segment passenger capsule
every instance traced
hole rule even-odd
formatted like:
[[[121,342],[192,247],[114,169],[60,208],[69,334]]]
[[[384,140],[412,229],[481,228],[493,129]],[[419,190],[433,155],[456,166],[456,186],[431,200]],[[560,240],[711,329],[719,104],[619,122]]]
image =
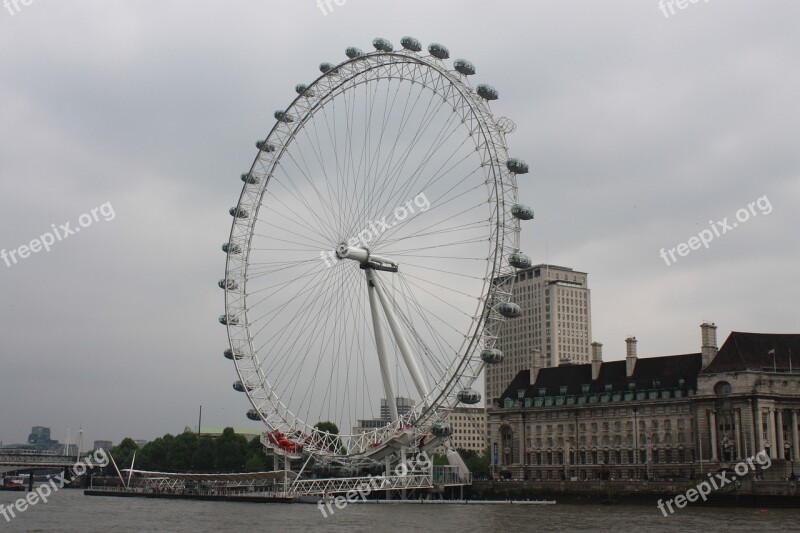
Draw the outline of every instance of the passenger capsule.
[[[253,390],[254,386],[250,383],[242,383],[242,382],[238,380],[233,383],[233,387],[235,391],[242,392],[248,392]]]
[[[377,38],[373,40],[373,45],[378,51],[389,52],[393,52],[393,46],[389,40],[382,38]]]
[[[476,72],[475,66],[469,61],[462,59],[458,59],[454,61],[454,66],[455,70],[464,75],[474,75]]]
[[[518,304],[511,302],[504,302],[499,305],[497,309],[499,313],[503,316],[507,318],[518,318],[522,313],[520,306]]]
[[[245,219],[249,218],[249,213],[245,209],[238,207],[233,207],[229,209],[229,214],[235,218]]]
[[[430,432],[435,436],[440,438],[444,438],[452,435],[453,430],[451,424],[445,421],[440,420],[435,422],[431,425]]]
[[[534,218],[534,211],[529,207],[525,205],[521,204],[514,204],[511,209],[512,216],[520,220],[530,220]]]
[[[274,118],[280,122],[289,123],[293,122],[294,120],[292,116],[287,113],[279,110],[274,112]]]
[[[258,149],[269,153],[274,151],[276,150],[276,146],[270,143],[269,143],[265,140],[258,140],[255,145]]]
[[[494,348],[486,348],[481,353],[481,359],[486,363],[492,365],[498,364],[503,362],[504,358],[504,354],[501,350]]]
[[[420,41],[415,38],[408,36],[404,36],[401,40],[401,44],[404,49],[411,51],[417,52],[421,51],[422,47]]]
[[[481,394],[475,390],[469,389],[464,389],[459,391],[457,397],[460,402],[465,404],[472,405],[479,403],[481,399]]]
[[[227,290],[238,290],[239,287],[235,280],[229,279],[223,279],[218,282],[219,288]]]
[[[239,324],[239,319],[233,315],[221,315],[219,318],[219,322],[224,325],[226,325],[235,326]]]
[[[515,158],[511,158],[507,160],[506,165],[509,171],[515,174],[528,174],[529,170],[528,164],[524,161],[520,159]]]
[[[260,178],[256,176],[254,176],[248,173],[246,173],[241,175],[241,180],[245,183],[253,185],[256,184],[260,183]]]
[[[509,255],[508,260],[509,264],[514,267],[520,269],[524,269],[528,268],[532,266],[532,262],[531,258],[524,254],[520,252],[514,252]]]
[[[489,101],[493,100],[497,100],[499,96],[497,90],[493,87],[489,85],[485,84],[481,84],[477,87],[476,91],[479,96]]]
[[[229,360],[241,360],[244,356],[243,352],[240,350],[225,349],[224,354],[225,358]]]
[[[295,90],[298,95],[303,95],[308,97],[315,96],[315,92],[313,90],[309,90],[309,89],[308,85],[304,84],[299,84],[295,86]]]
[[[353,59],[363,56],[363,53],[361,49],[354,47],[348,47],[345,52],[348,58]]]
[[[322,73],[326,73],[331,72],[335,73],[339,71],[338,70],[335,65],[332,64],[327,62],[324,62],[320,64],[319,68]]]
[[[262,419],[260,417],[258,412],[254,409],[250,409],[246,414],[247,418],[254,421],[258,421]]]
[[[222,250],[226,253],[228,253],[232,255],[236,255],[241,254],[242,250],[238,244],[222,243]]]
[[[429,54],[439,59],[448,59],[450,56],[449,51],[446,46],[436,43],[432,43],[428,48]]]

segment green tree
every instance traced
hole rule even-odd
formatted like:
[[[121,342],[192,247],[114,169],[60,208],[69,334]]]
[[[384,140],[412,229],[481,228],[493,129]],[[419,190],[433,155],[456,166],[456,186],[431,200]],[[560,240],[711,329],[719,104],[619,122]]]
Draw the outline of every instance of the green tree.
[[[181,471],[186,472],[193,469],[193,460],[194,454],[198,445],[198,439],[196,434],[192,432],[185,432],[175,437],[166,454],[166,462],[172,471]]]
[[[222,435],[215,441],[215,465],[218,470],[223,471],[240,471],[244,468],[247,452],[247,441],[245,437],[241,435],[236,435],[232,427],[228,427],[223,430]]]
[[[198,440],[192,459],[192,467],[194,471],[201,472],[212,472],[215,468],[215,444],[212,438],[207,436],[201,436]]]
[[[490,461],[491,453],[488,447],[480,454],[472,450],[459,449],[457,450],[468,468],[474,477],[487,477],[489,473]]]
[[[142,464],[143,468],[160,471],[169,471],[172,466],[169,461],[168,456],[170,450],[174,444],[175,437],[170,434],[166,434],[162,437],[160,437],[146,444],[142,449]]]
[[[264,446],[261,444],[260,439],[257,437],[249,441],[247,445],[245,467],[246,471],[269,471],[273,469],[272,466],[273,462],[272,457],[268,457],[265,452]]]

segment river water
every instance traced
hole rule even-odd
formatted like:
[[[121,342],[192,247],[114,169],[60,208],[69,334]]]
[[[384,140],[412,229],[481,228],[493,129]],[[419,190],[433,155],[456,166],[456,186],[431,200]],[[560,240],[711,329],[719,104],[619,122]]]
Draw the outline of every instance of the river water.
[[[499,532],[528,531],[544,532],[581,531],[610,531],[614,533],[629,531],[702,532],[753,532],[800,531],[800,509],[715,508],[705,507],[684,508],[667,518],[654,506],[628,505],[557,505],[535,506],[494,505],[393,505],[353,504],[325,518],[316,505],[206,502],[84,496],[82,491],[73,489],[56,492],[47,503],[39,502],[8,522],[0,515],[0,531],[71,532],[147,532],[151,531],[188,532],[250,531],[423,531],[460,532],[483,531]],[[20,497],[22,493],[0,492],[0,503],[8,504]]]

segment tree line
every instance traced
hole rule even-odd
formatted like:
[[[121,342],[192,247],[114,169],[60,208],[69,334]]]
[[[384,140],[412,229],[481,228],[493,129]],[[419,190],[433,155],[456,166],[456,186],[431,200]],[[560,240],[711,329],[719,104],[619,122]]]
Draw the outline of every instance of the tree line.
[[[248,442],[244,436],[236,434],[233,428],[227,426],[219,437],[200,435],[188,431],[175,436],[168,434],[149,442],[140,448],[131,438],[126,438],[119,444],[111,448],[111,454],[119,469],[129,468],[135,456],[134,468],[141,470],[195,473],[259,472],[273,470],[273,459],[265,454],[263,446],[257,437]],[[108,474],[115,473],[114,467],[110,465]]]

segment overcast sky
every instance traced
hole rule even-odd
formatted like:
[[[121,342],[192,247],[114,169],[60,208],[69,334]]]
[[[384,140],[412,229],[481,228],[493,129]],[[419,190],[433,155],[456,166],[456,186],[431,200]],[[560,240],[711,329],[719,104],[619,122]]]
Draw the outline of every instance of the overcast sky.
[[[397,45],[404,34],[449,46],[452,56],[468,58],[478,67],[475,82],[493,84],[501,94],[492,111],[515,120],[518,130],[507,138],[511,154],[529,161],[531,173],[520,178],[520,199],[535,208],[537,220],[524,224],[521,247],[537,262],[548,261],[590,273],[594,340],[604,343],[606,360],[623,358],[626,335],[637,335],[641,357],[700,351],[700,322],[716,321],[721,344],[731,330],[798,334],[800,192],[800,104],[800,3],[715,0],[693,4],[666,17],[655,0],[608,1],[404,1],[348,0],[325,16],[313,0],[192,2],[76,1],[33,0],[30,5],[0,10],[0,249],[13,250],[68,220],[74,230],[81,215],[106,204],[90,226],[8,267],[0,258],[0,441],[24,443],[32,425],[50,426],[58,440],[84,425],[87,440],[155,437],[197,423],[198,405],[204,405],[204,425],[258,427],[243,416],[250,404],[231,388],[234,370],[224,357],[223,296],[215,282],[225,273],[222,250],[241,183],[238,177],[254,160],[253,142],[272,128],[272,112],[294,99],[294,85],[317,78],[320,61],[340,62],[348,45],[370,50],[373,37],[384,36]],[[658,252],[674,248],[727,217],[732,229],[668,265]],[[733,229],[737,211],[760,199],[746,220]]]

